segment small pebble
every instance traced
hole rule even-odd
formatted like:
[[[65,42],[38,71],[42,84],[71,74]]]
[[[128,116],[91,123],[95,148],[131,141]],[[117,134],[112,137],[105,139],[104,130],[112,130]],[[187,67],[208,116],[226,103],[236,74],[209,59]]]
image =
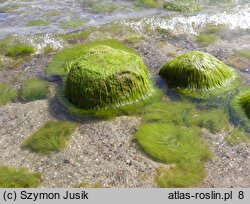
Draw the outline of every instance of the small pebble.
[[[130,167],[132,165],[132,161],[131,160],[127,160],[126,162]]]

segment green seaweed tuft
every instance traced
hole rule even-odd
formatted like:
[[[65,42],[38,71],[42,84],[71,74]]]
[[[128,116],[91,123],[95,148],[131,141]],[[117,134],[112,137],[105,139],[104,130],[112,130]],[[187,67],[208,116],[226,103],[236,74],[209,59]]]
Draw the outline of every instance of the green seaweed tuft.
[[[34,188],[38,186],[40,184],[41,180],[41,174],[39,173],[32,173],[27,170],[24,168],[17,169],[12,167],[2,166],[0,166],[0,188]]]
[[[36,100],[45,99],[48,95],[48,88],[50,83],[45,81],[34,78],[35,79],[30,79],[25,81],[22,86],[20,93],[20,96],[22,100],[27,101],[32,101]]]
[[[67,143],[71,137],[72,133],[73,133],[77,126],[76,124],[68,122],[54,121],[49,121],[41,128],[31,136],[26,139],[23,144],[23,147],[30,149],[35,152],[45,155],[49,155],[54,152],[58,152],[65,148]]]
[[[197,36],[196,41],[201,47],[206,47],[213,43],[217,40],[217,37],[213,34],[199,34],[201,35]]]
[[[29,56],[35,52],[34,48],[30,46],[28,46],[24,44],[19,44],[17,45],[16,45],[12,47],[11,47],[6,51],[5,56],[12,57],[12,58],[25,57]]]
[[[17,94],[16,90],[14,90],[11,84],[6,82],[1,82],[0,85],[0,107],[7,104],[8,103],[14,100],[15,98],[16,100]]]

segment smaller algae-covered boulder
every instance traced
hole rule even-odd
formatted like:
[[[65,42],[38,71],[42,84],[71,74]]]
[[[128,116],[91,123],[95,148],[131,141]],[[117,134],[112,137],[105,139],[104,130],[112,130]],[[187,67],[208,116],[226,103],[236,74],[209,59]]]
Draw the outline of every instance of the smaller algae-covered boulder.
[[[166,80],[169,85],[175,88],[184,89],[191,91],[195,91],[200,92],[215,88],[224,85],[232,79],[233,79],[235,74],[233,70],[229,67],[213,56],[209,54],[203,52],[197,51],[193,51],[182,55],[174,59],[169,61],[161,67],[159,74],[162,78]]]
[[[250,91],[247,92],[243,94],[239,97],[239,104],[241,107],[245,112],[248,118],[250,118]]]
[[[231,101],[229,109],[230,117],[231,115],[231,119],[238,127],[239,125],[242,127],[250,134],[250,121],[249,123],[250,117],[250,90],[247,88],[243,88],[241,92],[234,97]]]
[[[69,62],[67,68],[69,71],[66,82],[65,89],[65,96],[74,104],[85,109],[95,109],[112,108],[133,102],[145,98],[151,93],[152,89],[146,68],[142,60],[139,56],[117,49],[112,48],[104,45],[99,45],[85,51],[79,56]]]

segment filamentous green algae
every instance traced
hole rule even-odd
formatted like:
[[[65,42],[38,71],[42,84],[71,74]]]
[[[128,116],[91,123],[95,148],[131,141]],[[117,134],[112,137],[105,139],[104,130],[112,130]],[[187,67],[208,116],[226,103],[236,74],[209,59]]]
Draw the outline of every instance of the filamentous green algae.
[[[176,88],[180,89],[184,89],[188,91],[202,92],[216,88],[219,88],[225,85],[236,77],[236,74],[233,69],[229,67],[219,60],[213,56],[209,54],[203,52],[197,51],[193,51],[182,55],[176,58],[165,63],[160,70],[159,74],[161,78],[165,79],[170,86]]]
[[[115,107],[145,98],[153,91],[148,77],[148,73],[142,59],[138,56],[131,53],[104,45],[100,45],[85,51],[79,56],[67,63],[67,69],[69,73],[67,77],[65,88],[65,96],[74,104],[85,109],[94,109],[111,108]]]

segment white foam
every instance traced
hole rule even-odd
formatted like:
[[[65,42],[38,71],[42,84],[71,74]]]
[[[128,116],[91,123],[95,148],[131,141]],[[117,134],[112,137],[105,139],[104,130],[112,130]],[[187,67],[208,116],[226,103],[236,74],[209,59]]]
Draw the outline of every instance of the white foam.
[[[178,34],[192,34],[197,35],[199,28],[203,27],[207,24],[213,24],[218,25],[222,24],[231,29],[250,29],[250,8],[249,3],[243,7],[239,6],[230,13],[225,12],[221,13],[213,14],[201,14],[190,16],[182,16],[174,17],[170,19],[156,17],[148,18],[143,18],[138,21],[134,21],[124,20],[123,23],[125,26],[129,26],[133,29],[137,31],[143,31],[146,25],[151,27],[151,29],[161,28],[162,29],[171,30]]]
[[[41,50],[47,46],[49,46],[55,50],[57,50],[63,47],[64,45],[64,41],[62,39],[54,37],[52,34],[46,34],[42,35],[34,35],[30,36],[30,34],[27,38],[27,36],[18,36],[18,37],[21,41],[34,47],[37,51]]]

